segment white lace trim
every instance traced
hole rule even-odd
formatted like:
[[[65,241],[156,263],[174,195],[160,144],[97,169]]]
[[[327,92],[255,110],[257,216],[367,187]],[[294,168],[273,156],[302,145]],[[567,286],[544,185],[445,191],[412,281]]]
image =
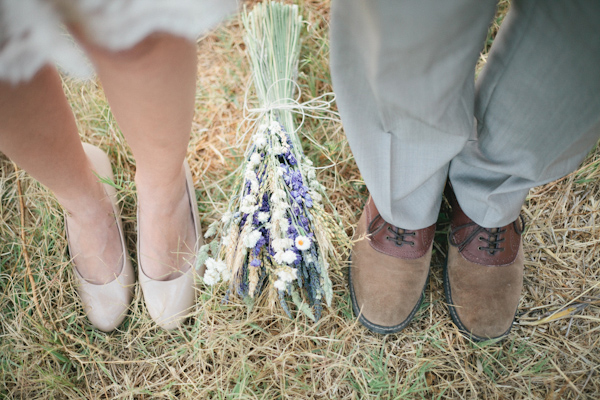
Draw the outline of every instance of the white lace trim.
[[[131,47],[153,32],[161,31],[170,33],[193,40],[211,28],[236,9],[237,0],[19,0],[0,0],[0,80],[7,80],[14,83],[29,80],[45,64],[54,63],[70,74],[82,77],[89,76],[92,71],[89,63],[83,53],[63,27],[64,22],[77,23],[84,29],[87,37],[95,43],[110,50],[123,50]]]

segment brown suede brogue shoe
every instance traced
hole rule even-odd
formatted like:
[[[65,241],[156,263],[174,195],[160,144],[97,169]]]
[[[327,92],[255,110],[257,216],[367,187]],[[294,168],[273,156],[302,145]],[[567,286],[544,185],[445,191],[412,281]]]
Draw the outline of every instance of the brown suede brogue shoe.
[[[521,237],[524,227],[522,216],[512,223],[499,228],[483,228],[466,216],[452,194],[449,198],[452,208],[452,217],[448,253],[444,275],[444,286],[449,309],[453,321],[464,335],[476,342],[505,337],[510,331],[518,305],[522,288],[524,261]]]
[[[373,200],[369,198],[358,224],[352,255],[352,262],[348,272],[349,286],[353,310],[360,323],[373,332],[384,334],[396,333],[406,327],[419,309],[428,278],[435,229],[435,225],[419,230],[409,230],[398,228],[384,221],[377,210]]]

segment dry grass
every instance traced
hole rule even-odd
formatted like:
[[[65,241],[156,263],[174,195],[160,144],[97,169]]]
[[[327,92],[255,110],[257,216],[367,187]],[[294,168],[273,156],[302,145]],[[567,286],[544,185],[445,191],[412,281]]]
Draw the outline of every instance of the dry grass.
[[[0,310],[2,317],[0,344],[0,398],[35,399],[121,398],[126,399],[264,399],[304,398],[351,399],[376,398],[595,399],[600,392],[600,334],[600,280],[597,273],[600,261],[600,148],[592,152],[579,171],[559,181],[532,190],[524,209],[529,226],[524,235],[526,254],[525,287],[514,331],[504,343],[476,345],[464,340],[450,320],[444,301],[441,268],[446,249],[447,208],[440,213],[432,272],[425,303],[412,325],[400,334],[383,337],[368,332],[354,321],[342,273],[334,275],[334,305],[315,327],[301,316],[293,320],[258,309],[249,314],[242,302],[220,303],[222,289],[199,288],[197,304],[187,324],[177,332],[162,331],[150,321],[138,288],[127,320],[117,331],[108,334],[92,329],[74,292],[60,208],[50,193],[4,158],[0,158]],[[239,25],[235,19],[199,42],[199,71],[196,115],[189,152],[204,228],[224,210],[240,150],[232,147],[242,112],[243,96],[249,77]],[[135,257],[135,198],[133,187],[134,160],[112,117],[100,88],[94,83],[65,82],[65,88],[79,122],[82,139],[108,150],[115,169],[131,257]],[[350,231],[368,195],[338,123],[311,122],[306,123],[328,150],[327,155],[312,148],[306,150],[318,165],[336,164],[319,174]],[[300,77],[306,99],[331,90],[328,68],[327,24],[329,3],[324,0],[303,1],[303,13],[309,22]],[[560,319],[538,319],[567,306],[579,306],[574,314]]]

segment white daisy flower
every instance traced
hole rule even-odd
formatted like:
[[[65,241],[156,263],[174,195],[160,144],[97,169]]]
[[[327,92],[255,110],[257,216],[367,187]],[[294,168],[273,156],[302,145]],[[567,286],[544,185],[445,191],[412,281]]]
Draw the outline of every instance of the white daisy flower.
[[[308,237],[300,235],[295,240],[295,245],[297,249],[302,250],[307,250],[309,249],[311,245],[311,241]]]

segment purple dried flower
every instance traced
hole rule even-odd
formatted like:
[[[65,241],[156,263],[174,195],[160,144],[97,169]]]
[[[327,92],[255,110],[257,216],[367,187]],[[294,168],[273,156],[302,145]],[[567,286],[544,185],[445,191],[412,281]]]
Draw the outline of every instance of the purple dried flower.
[[[255,267],[260,267],[261,265],[261,261],[258,259],[257,258],[253,259],[250,263],[250,266]]]
[[[313,201],[311,195],[307,193],[305,197],[304,198],[306,207],[309,208],[311,208],[313,205]]]
[[[259,210],[263,212],[269,212],[270,210],[269,197],[268,193],[264,193],[262,199],[261,206]]]
[[[308,231],[309,225],[309,221],[307,217],[303,215],[302,214],[299,218],[300,223],[305,230]]]
[[[280,164],[283,169],[283,178],[286,185],[291,186],[292,181],[291,179],[292,177],[288,166],[284,164]]]
[[[300,195],[305,198],[308,193],[308,189],[305,185],[301,185],[297,190]]]
[[[292,189],[297,190],[303,186],[302,177],[301,173],[298,171],[293,171],[291,172],[291,176],[290,178],[291,182],[289,185]]]
[[[292,205],[292,211],[295,216],[299,215],[301,210],[299,206],[295,201]]]
[[[269,237],[264,237],[268,235],[268,234],[265,229],[261,229],[262,236],[261,237],[257,242],[254,248],[253,249],[253,254],[255,257],[259,255],[261,251],[265,244],[267,244],[268,238]]]
[[[295,239],[298,235],[297,230],[293,224],[291,222],[290,224],[287,231],[289,237],[293,239]]]
[[[285,153],[286,158],[290,164],[290,165],[294,165],[293,166],[297,164],[297,161],[294,155],[290,152],[289,151],[286,155]]]

